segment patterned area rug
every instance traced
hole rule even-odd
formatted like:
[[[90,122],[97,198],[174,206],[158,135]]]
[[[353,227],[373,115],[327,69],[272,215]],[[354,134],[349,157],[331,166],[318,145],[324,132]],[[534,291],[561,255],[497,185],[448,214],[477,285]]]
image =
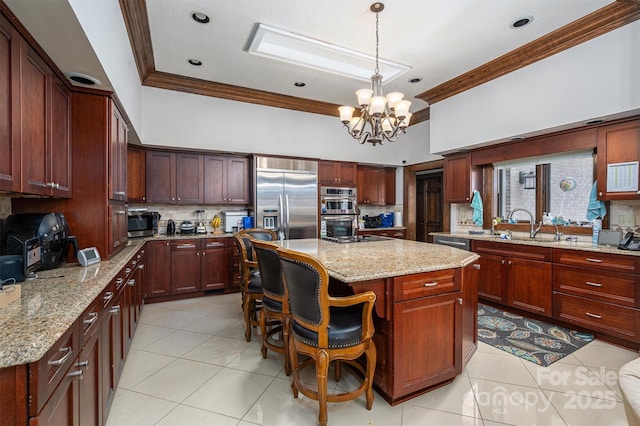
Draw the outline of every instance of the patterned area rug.
[[[540,321],[534,320],[479,303],[478,308],[478,336],[479,340],[492,346],[541,366],[547,366],[561,359],[594,340],[594,335],[567,329],[562,327]]]

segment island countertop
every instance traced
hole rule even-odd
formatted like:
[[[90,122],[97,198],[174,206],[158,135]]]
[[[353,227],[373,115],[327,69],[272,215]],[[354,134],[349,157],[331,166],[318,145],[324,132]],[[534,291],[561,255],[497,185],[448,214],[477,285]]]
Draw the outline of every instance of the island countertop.
[[[286,240],[281,243],[283,247],[309,254],[318,258],[326,267],[331,277],[343,282],[348,283],[442,270],[463,267],[476,260],[479,256],[471,252],[445,246],[407,240],[389,238],[381,241],[346,243],[338,243],[317,239]]]

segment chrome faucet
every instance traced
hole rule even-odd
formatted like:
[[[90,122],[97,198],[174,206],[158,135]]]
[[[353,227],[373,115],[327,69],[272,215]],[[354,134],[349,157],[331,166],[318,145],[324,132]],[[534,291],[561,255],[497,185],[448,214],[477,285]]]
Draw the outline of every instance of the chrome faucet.
[[[559,231],[557,224],[553,221],[549,219],[547,219],[543,222],[548,222],[554,225],[556,229],[555,235],[554,237],[554,241],[560,241],[561,238],[564,234],[560,232]],[[542,222],[541,223],[542,225]]]
[[[540,230],[542,225],[542,221],[540,223],[536,229],[534,229],[534,219],[533,215],[529,211],[525,209],[517,208],[518,209],[514,209],[509,212],[507,219],[511,219],[514,213],[518,211],[520,211],[524,212],[528,214],[530,219],[530,238],[535,238],[535,237]]]

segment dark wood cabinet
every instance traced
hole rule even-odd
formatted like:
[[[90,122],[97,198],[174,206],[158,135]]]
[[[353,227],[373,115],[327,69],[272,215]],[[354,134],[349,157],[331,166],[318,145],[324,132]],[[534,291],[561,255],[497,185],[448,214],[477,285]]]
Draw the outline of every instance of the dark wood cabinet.
[[[471,154],[463,154],[454,156],[446,157],[444,161],[444,172],[443,176],[444,186],[444,201],[447,203],[470,203],[472,199],[472,194],[474,190],[482,191],[482,172],[480,167],[471,167]]]
[[[78,424],[82,426],[101,426],[103,422],[102,417],[102,397],[101,393],[102,377],[101,348],[102,340],[100,339],[101,333],[98,321],[88,340],[81,350],[75,368],[82,373],[78,382],[78,405],[79,409],[78,420]]]
[[[150,298],[163,296],[167,296],[171,294],[171,248],[169,239],[160,241],[148,241],[145,246],[146,256],[145,266],[146,270],[145,274],[144,289],[145,298]]]
[[[13,26],[0,14],[0,153],[0,191],[19,192],[21,183],[20,166],[20,84],[20,36]]]
[[[353,186],[357,185],[357,163],[351,162],[329,161],[318,161],[318,181],[320,185],[337,186]]]
[[[395,205],[395,175],[396,171],[395,168],[386,168],[363,166],[358,166],[357,175],[358,203],[366,205]]]
[[[476,352],[478,346],[477,323],[478,299],[478,282],[481,269],[481,264],[477,261],[464,267],[462,272],[463,276],[463,280],[462,297],[463,301],[462,306],[462,337],[461,348],[462,354],[461,358],[462,362],[461,369],[463,370]]]
[[[118,202],[111,201],[108,206],[109,216],[111,219],[108,224],[109,230],[109,245],[111,249],[110,251],[116,252],[126,245],[128,239],[127,228],[127,209],[125,204]]]
[[[208,290],[223,289],[227,286],[228,278],[228,249],[226,244],[228,239],[224,238],[218,238],[214,239],[200,240],[201,247],[200,251],[201,255],[201,270],[200,274],[201,280],[202,290]]]
[[[175,294],[196,292],[201,289],[200,276],[200,262],[199,241],[194,239],[183,239],[171,241],[171,293]]]
[[[553,253],[554,258],[553,277],[553,314],[556,319],[622,339],[636,343],[640,342],[640,298],[638,292],[640,261],[639,257],[604,253],[594,253],[555,249]]]
[[[239,204],[244,205],[250,203],[249,168],[249,162],[248,158],[210,155],[204,155],[204,204]]]
[[[111,200],[123,201],[127,201],[127,134],[128,130],[126,120],[113,102],[110,105],[110,116],[109,123],[110,127],[109,136],[109,192]]]
[[[633,120],[635,121],[624,122],[598,128],[597,135],[597,170],[596,168],[597,182],[598,198],[602,200],[619,200],[640,199],[640,191],[632,191],[628,190],[620,192],[607,191],[607,183],[609,179],[614,180],[613,175],[609,176],[609,166],[613,164],[640,161],[640,120]],[[611,174],[616,173],[612,169]],[[635,179],[640,179],[637,175]],[[634,182],[637,186],[639,182]]]
[[[127,201],[131,203],[146,203],[146,151],[140,148],[129,146],[127,150]]]
[[[0,425],[5,426],[11,426],[27,424],[27,413],[28,409],[27,400],[27,367],[25,364],[16,366],[0,368],[0,413],[3,413],[0,417]]]
[[[53,73],[49,67],[33,48],[29,46],[25,40],[21,40],[20,53],[20,113],[21,175],[21,192],[29,194],[63,197],[71,197],[71,192],[70,100],[69,90]]]
[[[101,356],[100,362],[101,378],[100,387],[101,405],[101,409],[105,416],[109,411],[115,395],[116,385],[116,373],[115,369],[116,361],[116,350],[115,345],[118,334],[116,328],[116,324],[115,317],[118,313],[119,309],[114,307],[116,301],[115,284],[113,280],[101,293],[100,298],[103,305],[100,335],[101,344],[100,348]]]
[[[473,241],[473,251],[481,255],[478,263],[481,267],[479,275],[478,288],[478,294],[482,298],[548,317],[552,317],[552,248],[532,246],[528,246],[524,249],[514,244],[495,242]]]
[[[238,248],[234,242],[230,240],[228,243],[228,279],[226,289],[229,292],[240,291],[242,284],[242,275],[240,267],[239,258]]]
[[[198,154],[176,153],[176,178],[175,185],[176,203],[183,204],[201,204],[204,202],[203,181],[203,156]]]
[[[403,228],[399,229],[385,228],[381,229],[371,228],[366,229],[362,229],[358,230],[358,235],[374,235],[388,237],[392,238],[405,239],[406,237],[406,229]]]

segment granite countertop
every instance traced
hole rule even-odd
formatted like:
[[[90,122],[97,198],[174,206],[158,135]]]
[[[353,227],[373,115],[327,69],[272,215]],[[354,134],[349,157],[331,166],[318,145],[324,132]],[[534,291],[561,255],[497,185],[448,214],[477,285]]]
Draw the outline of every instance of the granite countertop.
[[[127,246],[111,260],[101,262],[84,268],[78,264],[68,264],[60,268],[37,272],[37,278],[21,282],[21,298],[0,309],[0,368],[38,361],[73,324],[100,293],[136,253],[146,239],[130,240]]]
[[[576,242],[566,241],[567,236],[563,236],[560,241],[553,241],[553,234],[539,234],[533,239],[529,238],[528,233],[513,233],[512,239],[503,239],[496,235],[491,235],[489,231],[483,234],[455,233],[438,232],[429,234],[435,236],[446,236],[474,240],[512,244],[555,248],[584,251],[633,256],[640,256],[640,251],[619,250],[616,246],[600,245],[594,244],[591,240],[591,236],[580,236]]]
[[[283,247],[302,252],[315,256],[325,265],[331,277],[347,283],[420,273],[462,267],[476,260],[479,256],[474,253],[445,246],[406,240],[389,238],[383,241],[347,243],[336,243],[319,239],[286,240],[282,243]]]

